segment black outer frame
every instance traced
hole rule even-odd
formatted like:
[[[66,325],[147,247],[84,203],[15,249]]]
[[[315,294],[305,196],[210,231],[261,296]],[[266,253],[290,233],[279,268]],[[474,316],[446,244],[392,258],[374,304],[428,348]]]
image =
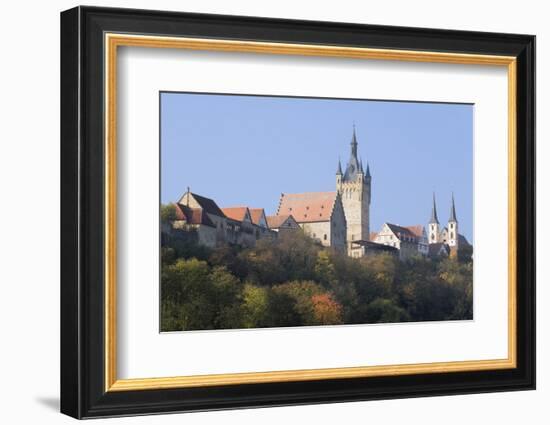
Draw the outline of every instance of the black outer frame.
[[[288,405],[535,389],[535,36],[472,32],[229,16],[108,8],[78,7],[61,13],[61,412],[76,418],[82,418],[284,405]],[[114,392],[104,391],[104,198],[104,121],[104,53],[103,36],[105,32],[113,32],[330,45],[517,56],[517,243],[517,354],[518,368],[507,370],[424,374],[388,377],[340,379],[314,381],[240,385],[179,389]]]

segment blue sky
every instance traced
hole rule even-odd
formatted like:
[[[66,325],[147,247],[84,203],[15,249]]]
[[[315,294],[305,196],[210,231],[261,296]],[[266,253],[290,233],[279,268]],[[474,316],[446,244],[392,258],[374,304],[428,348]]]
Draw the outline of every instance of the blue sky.
[[[350,142],[355,121],[359,155],[370,167],[372,178],[371,231],[379,230],[384,221],[402,225],[426,224],[431,212],[432,192],[436,193],[439,221],[446,224],[450,210],[451,193],[454,192],[460,231],[471,241],[473,221],[473,105],[336,99],[322,99],[177,93],[161,93],[161,203],[175,202],[190,186],[192,192],[214,199],[220,207],[245,205],[265,208],[267,214],[275,214],[281,192],[335,191],[335,174],[339,156],[344,168],[350,155]]]

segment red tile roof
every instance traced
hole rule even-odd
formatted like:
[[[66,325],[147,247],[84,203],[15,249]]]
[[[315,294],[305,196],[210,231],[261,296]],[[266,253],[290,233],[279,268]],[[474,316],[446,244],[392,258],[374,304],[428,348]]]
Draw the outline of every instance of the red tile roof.
[[[307,192],[309,193],[287,194],[282,194],[278,208],[277,215],[292,215],[297,222],[314,222],[329,221],[331,217],[335,201],[337,196],[337,192]]]
[[[405,226],[405,228],[409,230],[417,237],[422,238],[423,236],[424,226],[422,225],[414,225],[412,226]]]
[[[292,215],[271,215],[273,216],[268,216],[267,215],[266,220],[270,229],[276,229],[281,227],[289,218],[294,221],[295,221]]]
[[[260,220],[263,214],[265,217],[265,213],[263,208],[249,208],[249,210],[253,224],[260,225]]]
[[[193,198],[205,212],[209,214],[214,215],[221,217],[224,217],[224,215],[214,200],[202,196],[194,193],[186,192],[179,201],[182,202],[183,198],[189,193]],[[182,205],[186,205],[183,203],[179,203]]]
[[[387,225],[394,234],[401,240],[404,238],[414,238],[416,241],[416,236],[409,228],[389,223],[386,223]]]
[[[378,234],[377,232],[370,232],[369,239],[370,241],[374,241],[376,238]]]
[[[200,224],[215,227],[215,225],[208,216],[202,208],[190,208],[186,206],[179,204],[175,204],[176,214],[177,220],[183,220],[190,224]]]
[[[245,206],[241,206],[239,207],[234,207],[222,208],[222,210],[226,217],[227,217],[236,221],[238,221],[242,222],[245,218],[247,214],[248,208]]]

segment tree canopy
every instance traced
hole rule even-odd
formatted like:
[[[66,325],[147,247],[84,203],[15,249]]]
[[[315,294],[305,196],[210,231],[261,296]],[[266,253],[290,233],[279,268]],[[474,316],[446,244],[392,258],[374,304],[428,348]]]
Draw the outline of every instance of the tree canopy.
[[[254,247],[223,246],[212,249],[199,245],[193,232],[174,230],[172,236],[162,239],[161,256],[161,326],[163,331],[325,325],[440,320],[464,320],[473,318],[472,260],[470,255],[453,258],[430,259],[419,257],[403,262],[388,254],[359,258],[352,258],[320,245],[301,232],[288,232],[275,239],[260,239]]]

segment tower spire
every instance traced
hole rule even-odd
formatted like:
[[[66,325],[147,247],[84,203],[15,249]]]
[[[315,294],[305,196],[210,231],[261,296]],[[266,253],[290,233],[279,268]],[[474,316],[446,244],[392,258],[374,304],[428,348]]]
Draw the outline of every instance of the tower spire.
[[[358,145],[356,137],[356,132],[355,123],[353,123],[353,132],[351,144],[351,154],[352,158],[357,158],[357,145]]]
[[[371,177],[370,171],[370,167],[368,161],[367,163],[366,176],[369,177]]]
[[[454,193],[452,193],[452,199],[450,215],[449,222],[457,222],[456,214],[454,197]]]
[[[431,224],[434,223],[440,224],[439,223],[437,215],[436,205],[435,192],[433,194],[433,202],[431,216],[429,223]]]
[[[341,161],[339,157],[338,161],[338,165],[336,174],[338,175],[342,175]]]

